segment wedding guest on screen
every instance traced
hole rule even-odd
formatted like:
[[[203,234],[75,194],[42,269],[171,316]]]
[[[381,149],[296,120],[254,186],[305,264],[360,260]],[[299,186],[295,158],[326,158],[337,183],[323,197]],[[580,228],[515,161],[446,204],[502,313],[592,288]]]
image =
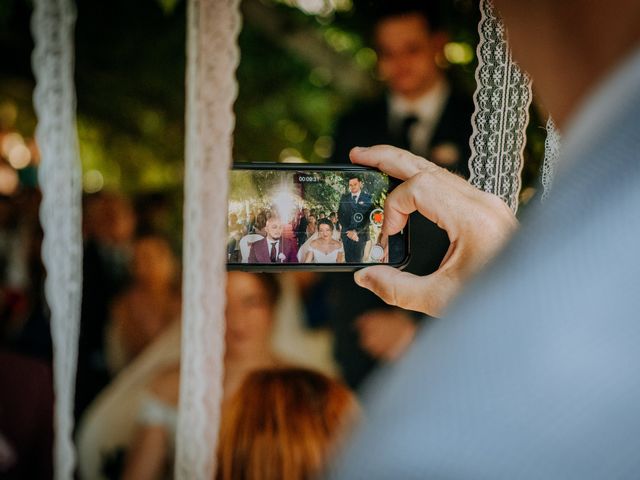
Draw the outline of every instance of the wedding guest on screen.
[[[333,235],[332,235],[334,240],[341,241],[341,236],[342,226],[338,221],[338,216],[336,211],[330,213],[329,218],[331,221],[334,227],[333,231]]]
[[[260,211],[256,216],[255,222],[252,229],[251,228],[250,233],[259,234],[266,237],[266,227],[267,217],[265,211]]]
[[[283,225],[281,219],[276,216],[271,216],[266,223],[266,237],[262,240],[255,242],[251,247],[248,263],[298,263],[297,252],[293,239],[288,239],[283,237]]]
[[[309,222],[310,210],[307,208],[303,208],[298,224],[296,231],[296,236],[298,243],[299,247],[303,245],[307,240],[307,227]]]
[[[308,219],[308,223],[306,229],[306,239],[308,240],[316,233],[317,229],[317,216],[313,213],[309,215]]]
[[[323,218],[318,221],[318,238],[310,242],[304,261],[306,263],[343,263],[345,260],[344,249],[341,243],[333,238],[334,224],[328,218]]]

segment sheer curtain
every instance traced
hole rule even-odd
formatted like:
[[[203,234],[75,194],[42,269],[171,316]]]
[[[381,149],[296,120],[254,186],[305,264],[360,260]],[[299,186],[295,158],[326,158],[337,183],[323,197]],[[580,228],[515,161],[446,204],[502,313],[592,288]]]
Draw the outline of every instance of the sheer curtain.
[[[500,196],[515,212],[518,207],[518,197],[521,185],[521,173],[523,165],[523,153],[526,142],[526,128],[529,120],[528,109],[532,99],[531,82],[528,76],[522,72],[512,59],[510,49],[506,41],[505,27],[497,16],[492,0],[480,0],[481,17],[479,28],[480,40],[477,48],[478,62],[476,73],[477,88],[474,96],[475,110],[472,120],[473,132],[470,140],[471,152],[469,163],[471,174],[470,183],[480,189]]]
[[[235,73],[239,60],[237,38],[240,28],[239,0],[190,0],[188,4],[186,150],[183,309],[183,324],[180,399],[177,438],[176,479],[212,479],[215,471],[215,455],[222,394],[226,255],[225,251],[228,174],[232,159],[232,138],[235,120],[232,106],[237,94]]]
[[[54,361],[55,414],[54,421],[56,435],[54,458],[56,479],[71,479],[73,475],[75,456],[72,442],[75,380],[81,303],[82,273],[81,201],[82,189],[75,114],[76,102],[73,78],[74,62],[73,31],[76,17],[73,3],[69,0],[35,0],[32,20],[34,44],[32,63],[36,84],[34,95],[34,106],[38,119],[35,137],[41,152],[41,160],[38,178],[42,193],[40,219],[43,230],[42,259],[46,269],[45,292],[50,311]]]

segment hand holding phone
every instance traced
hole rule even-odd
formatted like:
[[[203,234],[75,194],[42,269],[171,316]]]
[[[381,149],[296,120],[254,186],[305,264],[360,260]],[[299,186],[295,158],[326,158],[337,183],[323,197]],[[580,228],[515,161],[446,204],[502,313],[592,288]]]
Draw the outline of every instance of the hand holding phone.
[[[354,163],[377,168],[403,181],[388,197],[385,204],[385,214],[382,235],[391,235],[403,229],[411,213],[417,211],[446,230],[450,240],[450,247],[439,269],[431,275],[418,276],[381,265],[363,269],[355,274],[356,283],[374,292],[388,304],[433,315],[438,317],[467,281],[487,264],[502,247],[517,227],[517,221],[511,209],[497,196],[478,190],[462,178],[422,158],[395,147],[381,145],[369,148],[354,148],[349,155]]]

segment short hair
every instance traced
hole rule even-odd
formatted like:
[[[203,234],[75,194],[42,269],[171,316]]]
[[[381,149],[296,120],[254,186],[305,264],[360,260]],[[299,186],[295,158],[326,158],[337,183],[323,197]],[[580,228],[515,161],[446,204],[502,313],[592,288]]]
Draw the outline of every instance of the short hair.
[[[319,230],[320,225],[328,225],[331,229],[332,231],[334,228],[334,226],[332,222],[327,218],[323,218],[317,221],[317,227]]]
[[[373,20],[372,24],[374,29],[381,22],[390,18],[417,13],[424,17],[431,32],[441,31],[445,29],[445,24],[442,6],[439,0],[384,0],[376,3],[373,12]]]
[[[354,395],[341,383],[317,372],[302,368],[274,368],[254,371],[248,375],[224,412],[219,436],[217,480],[263,479],[296,480],[313,478],[322,471],[349,421],[355,419],[358,408]]]
[[[347,176],[347,182],[348,182],[352,179],[356,179],[360,182],[363,183],[364,181],[362,175],[359,173],[352,173]]]
[[[275,275],[271,273],[253,273],[260,282],[264,288],[268,298],[270,304],[275,305],[278,301],[281,295],[281,286]]]
[[[256,215],[255,223],[254,224],[254,228],[258,229],[262,229],[266,226],[267,218],[266,213],[262,211]]]

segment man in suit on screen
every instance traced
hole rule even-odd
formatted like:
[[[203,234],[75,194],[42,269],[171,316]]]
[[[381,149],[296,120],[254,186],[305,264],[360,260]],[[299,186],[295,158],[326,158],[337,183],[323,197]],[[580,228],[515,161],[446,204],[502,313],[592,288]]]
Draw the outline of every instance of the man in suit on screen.
[[[283,237],[283,227],[281,219],[275,216],[271,216],[267,221],[266,226],[267,237],[252,244],[248,259],[248,263],[298,263],[296,248],[293,241]]]
[[[369,237],[370,214],[373,208],[372,199],[371,195],[363,191],[363,181],[358,175],[354,175],[348,178],[348,192],[341,196],[338,212],[338,220],[342,227],[341,237],[345,252],[345,261],[348,263],[358,263],[363,261],[364,250]]]

